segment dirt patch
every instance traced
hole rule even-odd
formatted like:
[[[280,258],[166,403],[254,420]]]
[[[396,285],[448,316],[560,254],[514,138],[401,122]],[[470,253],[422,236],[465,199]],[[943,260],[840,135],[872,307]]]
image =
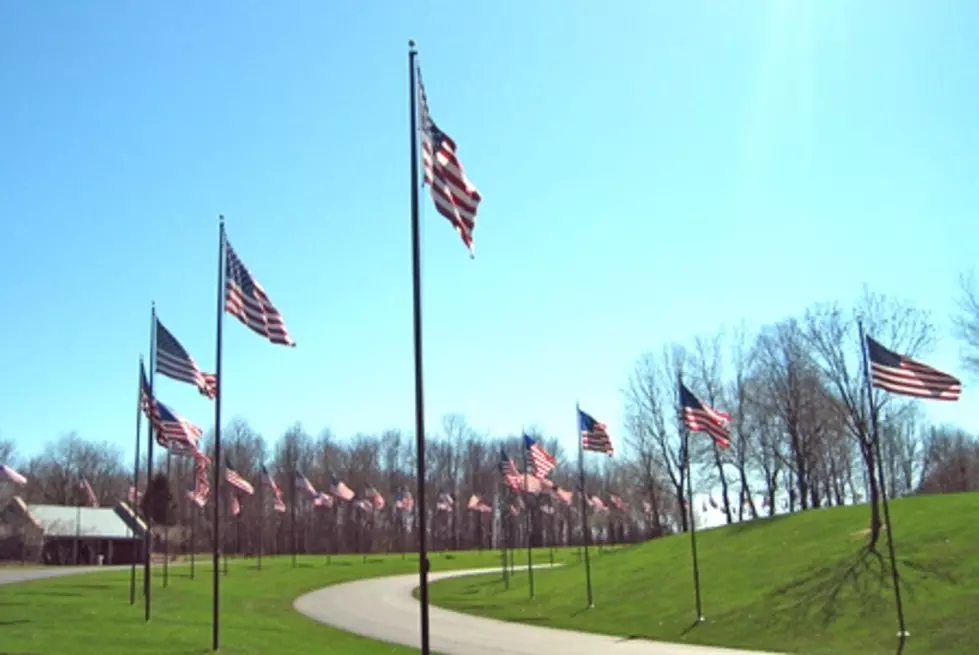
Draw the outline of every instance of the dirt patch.
[[[869,527],[863,529],[852,532],[850,534],[851,537],[864,537],[869,536],[871,531]],[[886,525],[881,525],[880,528],[881,532],[883,532],[887,529]]]

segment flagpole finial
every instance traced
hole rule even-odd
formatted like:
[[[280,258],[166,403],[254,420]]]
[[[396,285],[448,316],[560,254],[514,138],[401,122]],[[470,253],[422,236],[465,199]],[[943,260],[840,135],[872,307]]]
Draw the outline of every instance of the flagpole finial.
[[[416,44],[414,40],[413,39],[409,39],[409,47],[411,50],[415,50],[416,46]]]
[[[218,216],[219,220],[219,223],[222,224],[225,222],[225,217],[223,213],[220,213]]]

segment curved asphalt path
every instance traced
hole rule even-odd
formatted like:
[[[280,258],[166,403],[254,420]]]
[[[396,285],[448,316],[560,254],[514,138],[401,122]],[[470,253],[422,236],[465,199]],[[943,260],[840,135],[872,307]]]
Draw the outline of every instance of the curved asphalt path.
[[[550,652],[565,655],[594,655],[598,653],[617,655],[772,655],[759,652],[631,639],[534,626],[473,616],[430,606],[430,636],[432,650],[445,655],[539,655]],[[417,647],[420,643],[420,604],[411,596],[419,581],[416,574],[361,580],[332,586],[300,596],[294,603],[295,609],[310,618],[343,630],[381,641]],[[430,581],[476,574],[485,574],[499,569],[473,569],[429,574]]]
[[[48,578],[110,570],[129,567],[98,567],[94,566],[89,567],[56,566],[58,567],[32,568],[22,568],[0,567],[0,585],[10,584]]]

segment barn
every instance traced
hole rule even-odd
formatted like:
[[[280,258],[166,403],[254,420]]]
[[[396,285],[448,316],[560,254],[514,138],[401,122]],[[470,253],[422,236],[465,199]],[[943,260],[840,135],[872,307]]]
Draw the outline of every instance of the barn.
[[[122,502],[111,508],[98,508],[26,503],[16,495],[0,513],[0,559],[15,559],[52,565],[66,565],[125,564],[142,561],[146,526],[127,504]]]

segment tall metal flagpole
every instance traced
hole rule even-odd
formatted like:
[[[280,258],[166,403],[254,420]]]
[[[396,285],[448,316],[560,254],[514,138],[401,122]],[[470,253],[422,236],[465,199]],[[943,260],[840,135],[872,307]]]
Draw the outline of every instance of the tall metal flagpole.
[[[693,505],[692,476],[692,470],[690,452],[690,436],[689,431],[684,429],[685,445],[684,449],[687,481],[687,499],[689,519],[689,528],[691,540],[691,549],[696,609],[698,622],[703,622],[705,619],[703,615],[700,585],[699,566],[697,548],[695,519]]]
[[[588,607],[589,609],[594,607],[593,598],[589,551],[590,532],[588,523],[585,484],[585,476],[583,460],[583,441],[581,433],[580,416],[580,405],[576,405],[576,427],[578,446],[580,489],[580,505],[582,517],[582,535],[586,576],[587,595]]]
[[[165,554],[164,561],[163,584],[164,588],[168,587],[169,577],[169,566],[170,546],[169,541],[170,525],[164,524],[164,546]],[[167,449],[166,472],[167,482],[169,487],[171,476],[171,464],[172,454],[169,448]],[[169,513],[169,504],[166,511]]]
[[[417,51],[413,39],[409,44],[410,155],[411,231],[413,296],[413,314],[415,385],[415,423],[417,459],[417,498],[416,521],[419,543],[419,595],[421,606],[420,619],[421,655],[430,655],[429,630],[428,558],[427,549],[425,491],[425,430],[422,340],[419,197],[417,127],[416,105],[417,101],[416,64]]]
[[[134,513],[138,518],[139,492],[139,479],[141,436],[142,414],[142,382],[141,378],[142,372],[142,358],[139,359],[137,413],[135,440],[135,454],[133,484],[133,509]],[[130,580],[130,604],[135,605],[136,577],[136,559],[135,552],[131,563]]]
[[[895,548],[893,538],[893,531],[889,511],[889,506],[880,445],[876,406],[870,374],[866,340],[862,320],[858,320],[858,328],[861,346],[863,370],[867,391],[874,445],[880,491],[886,529],[886,535],[891,563],[892,577],[899,628],[898,636],[903,644],[906,637],[911,635],[906,629]]]
[[[220,589],[220,539],[221,473],[222,456],[221,451],[221,391],[223,386],[222,369],[222,351],[223,319],[225,303],[225,267],[224,263],[225,247],[225,233],[224,216],[219,214],[219,240],[217,290],[216,347],[216,381],[214,431],[215,436],[213,496],[214,500],[213,521],[212,567],[213,587],[212,626],[212,650],[219,650],[220,636],[219,605]]]
[[[527,551],[527,567],[529,583],[529,595],[532,600],[535,596],[533,568],[532,543],[532,531],[533,527],[532,510],[528,499],[526,511]],[[520,438],[523,442],[523,462],[524,476],[523,481],[526,493],[529,497],[529,474],[527,452],[527,444],[523,433]]]
[[[197,546],[196,535],[196,528],[198,520],[198,512],[199,508],[193,500],[192,502],[191,511],[192,515],[191,530],[190,574],[190,579],[195,579],[196,575],[196,550]]]
[[[149,508],[145,513],[146,522],[144,576],[144,598],[145,604],[144,617],[147,622],[151,619],[151,575],[152,569],[151,565],[152,549],[152,516]],[[155,403],[155,397],[153,392],[156,363],[156,324],[155,301],[151,305],[151,326],[148,382],[150,395]],[[147,485],[145,495],[148,500],[152,480],[153,466],[153,455],[154,431],[152,421],[148,421],[147,440]]]
[[[257,569],[262,571],[262,558],[264,543],[264,538],[265,516],[266,515],[264,499],[264,486],[266,481],[261,479],[261,473],[258,488],[258,496],[260,511],[259,534],[259,539],[257,559]]]
[[[506,505],[503,481],[502,478],[498,484],[498,494],[499,501],[496,503],[499,511],[499,524],[500,528],[499,541],[501,553],[502,571],[505,587],[508,591],[510,587],[510,581],[508,571],[507,542],[506,513],[510,510]]]
[[[295,568],[297,564],[296,557],[297,546],[296,531],[296,518],[297,492],[297,471],[294,470],[291,488],[290,504],[291,524],[291,533],[292,567]]]

